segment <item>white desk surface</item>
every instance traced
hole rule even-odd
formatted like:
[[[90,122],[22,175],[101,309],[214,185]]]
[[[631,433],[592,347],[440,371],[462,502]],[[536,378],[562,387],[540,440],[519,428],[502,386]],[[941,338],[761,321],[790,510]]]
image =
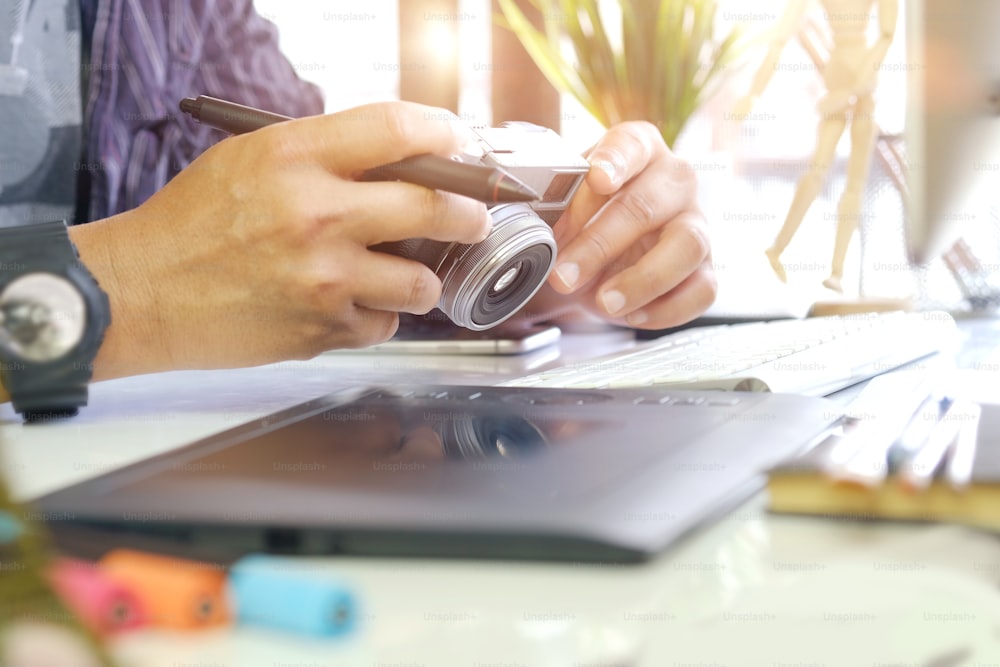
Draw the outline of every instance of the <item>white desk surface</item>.
[[[960,527],[878,524],[767,515],[760,495],[644,566],[582,565],[329,558],[311,561],[317,568],[354,586],[364,606],[361,627],[351,638],[323,641],[245,628],[190,634],[145,630],[122,636],[112,645],[125,664],[135,667],[324,667],[362,665],[370,667],[461,666],[473,667],[706,666],[828,667],[894,665],[1000,665],[1000,539]],[[0,450],[5,474],[17,498],[25,500],[339,388],[379,382],[490,384],[550,365],[598,354],[625,343],[623,334],[565,336],[560,360],[550,350],[524,358],[397,357],[362,355],[327,355],[315,360],[233,371],[171,373],[94,384],[89,407],[66,423],[22,427],[8,404],[0,407]]]

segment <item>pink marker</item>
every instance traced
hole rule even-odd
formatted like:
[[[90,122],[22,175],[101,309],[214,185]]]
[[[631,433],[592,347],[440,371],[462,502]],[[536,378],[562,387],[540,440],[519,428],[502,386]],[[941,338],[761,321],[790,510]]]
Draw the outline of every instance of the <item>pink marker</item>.
[[[67,606],[80,620],[97,634],[104,635],[137,627],[146,624],[146,615],[138,598],[127,586],[117,581],[101,570],[98,565],[67,558],[60,558],[53,563],[48,576],[57,593]]]

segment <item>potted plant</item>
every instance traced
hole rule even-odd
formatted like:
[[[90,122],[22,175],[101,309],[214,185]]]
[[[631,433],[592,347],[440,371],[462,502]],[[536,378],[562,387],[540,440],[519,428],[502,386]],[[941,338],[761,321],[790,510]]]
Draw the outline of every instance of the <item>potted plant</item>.
[[[716,32],[717,0],[619,0],[615,3],[596,0],[533,0],[544,18],[544,31],[536,28],[513,0],[499,0],[503,20],[511,28],[542,72],[556,88],[572,95],[605,127],[627,120],[646,120],[656,124],[667,144],[672,147],[691,116],[718,88],[725,72],[744,52],[743,32],[738,25],[722,38]],[[608,26],[620,22],[620,40]]]

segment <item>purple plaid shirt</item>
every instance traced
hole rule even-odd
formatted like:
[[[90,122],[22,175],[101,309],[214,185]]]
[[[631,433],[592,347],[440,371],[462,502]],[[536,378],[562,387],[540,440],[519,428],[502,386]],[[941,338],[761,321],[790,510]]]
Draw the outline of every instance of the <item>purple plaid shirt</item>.
[[[98,0],[91,38],[90,62],[83,65],[89,78],[85,111],[86,164],[90,165],[89,220],[100,219],[139,206],[207,148],[227,135],[192,121],[178,110],[178,102],[185,97],[206,94],[296,117],[323,113],[323,102],[317,87],[300,80],[278,47],[276,28],[256,13],[251,0]]]

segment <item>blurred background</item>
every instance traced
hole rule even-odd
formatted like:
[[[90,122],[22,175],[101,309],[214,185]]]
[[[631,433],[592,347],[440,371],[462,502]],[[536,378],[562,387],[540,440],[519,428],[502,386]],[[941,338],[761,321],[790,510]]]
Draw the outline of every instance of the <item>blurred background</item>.
[[[741,121],[732,115],[733,102],[746,93],[785,5],[775,0],[688,0],[687,5],[716,4],[711,26],[717,42],[736,29],[743,35],[741,52],[718,71],[712,92],[700,100],[672,147],[694,165],[700,174],[701,200],[712,225],[715,263],[720,280],[719,307],[739,309],[749,299],[766,309],[802,311],[817,300],[841,297],[820,286],[829,271],[838,199],[843,189],[845,163],[851,146],[846,132],[824,189],[783,258],[789,275],[788,285],[778,282],[762,255],[781,226],[797,182],[810,161],[815,144],[816,103],[825,91],[814,57],[794,38],[786,45],[771,82],[747,119]],[[551,85],[504,21],[499,0],[369,0],[364,3],[256,0],[258,11],[280,28],[282,47],[301,76],[318,84],[324,92],[328,112],[379,100],[410,99],[451,109],[467,122],[490,125],[505,120],[528,120],[552,127],[583,151],[602,135],[602,124],[572,95]],[[906,97],[905,1],[901,3],[895,38],[880,72],[875,119],[881,134],[865,198],[864,212],[849,253],[844,284],[844,298],[909,298],[923,307],[966,308],[967,296],[941,258],[926,267],[912,268],[906,258],[903,239],[903,200],[888,146],[905,159],[904,128]],[[965,240],[975,250],[983,275],[995,273],[1000,265],[998,196],[993,191],[972,210],[960,212]],[[621,49],[622,19],[618,0],[597,2],[610,45]],[[543,33],[561,17],[546,14],[528,0],[513,0]],[[816,2],[810,19],[822,26],[824,17]],[[880,30],[874,13],[869,28],[872,43]],[[559,48],[572,60],[572,49],[564,42]],[[658,2],[637,2],[632,5],[658,7]]]

